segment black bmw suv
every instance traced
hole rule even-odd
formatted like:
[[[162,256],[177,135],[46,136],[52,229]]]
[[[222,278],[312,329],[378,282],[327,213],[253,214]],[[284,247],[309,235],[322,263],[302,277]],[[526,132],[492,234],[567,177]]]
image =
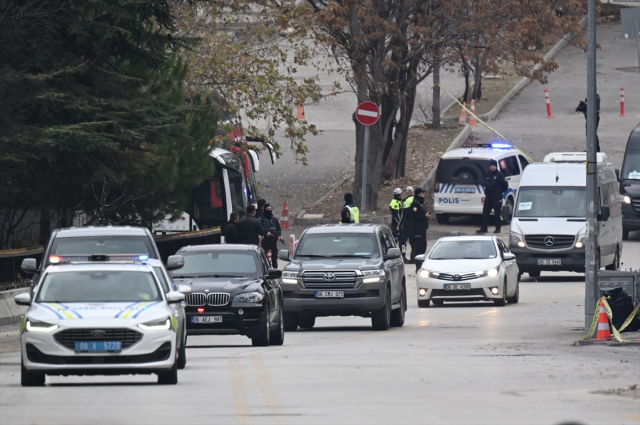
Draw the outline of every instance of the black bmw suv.
[[[291,260],[287,250],[279,251],[279,258],[291,261],[282,272],[282,288],[284,295],[285,330],[294,331],[298,328],[313,328],[317,316],[354,316],[371,317],[373,329],[385,330],[392,326],[403,326],[407,306],[404,264],[391,232],[386,225],[353,224],[349,225],[327,225],[306,229],[301,236]]]
[[[239,334],[249,336],[254,346],[282,345],[284,341],[283,312],[283,296],[280,286],[281,271],[270,267],[269,262],[262,248],[252,245],[204,245],[183,247],[178,252],[184,259],[184,266],[172,274],[176,284],[189,285],[192,289],[192,293],[185,296],[188,335],[206,335]]]

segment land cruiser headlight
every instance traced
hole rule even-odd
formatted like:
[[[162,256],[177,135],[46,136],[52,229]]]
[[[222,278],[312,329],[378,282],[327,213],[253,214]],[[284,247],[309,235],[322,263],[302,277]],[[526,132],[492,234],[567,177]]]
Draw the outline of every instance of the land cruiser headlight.
[[[488,270],[475,272],[475,274],[479,277],[483,277],[487,276],[488,277],[497,277],[499,272],[497,268],[493,268]]]
[[[156,320],[148,322],[142,324],[138,324],[138,327],[144,330],[149,331],[153,331],[168,330],[171,325],[171,320],[168,318],[164,318],[162,319]]]
[[[58,329],[59,327],[58,325],[37,321],[33,321],[28,319],[26,323],[26,330],[30,332],[43,332],[47,333]]]
[[[258,303],[262,301],[264,297],[263,293],[257,292],[249,292],[245,293],[241,293],[237,295],[234,297],[234,301],[243,302],[254,303]]]
[[[361,271],[362,275],[363,279],[364,277],[363,283],[373,283],[378,282],[384,280],[385,275],[385,271],[383,270],[377,269],[379,270],[375,270]]]
[[[423,278],[438,278],[438,277],[440,273],[439,272],[435,272],[423,269],[419,271],[421,272],[420,273],[419,276]]]
[[[524,241],[523,235],[513,231],[511,232],[510,233],[510,245],[513,246],[517,246],[523,249],[526,245]]]
[[[624,203],[629,204],[631,204],[631,200],[630,196],[626,195],[624,195],[622,199]]]
[[[298,282],[297,280],[298,272],[284,271],[282,273],[282,282],[284,283],[293,284],[297,284]]]

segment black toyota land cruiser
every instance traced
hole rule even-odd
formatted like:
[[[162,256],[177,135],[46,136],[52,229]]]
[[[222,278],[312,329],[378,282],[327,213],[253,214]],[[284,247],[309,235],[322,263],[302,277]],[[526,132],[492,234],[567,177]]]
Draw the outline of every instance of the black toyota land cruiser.
[[[404,265],[389,228],[384,225],[352,224],[348,225],[327,225],[306,229],[301,236],[291,260],[287,250],[279,251],[279,258],[291,262],[283,269],[282,286],[284,298],[284,316],[285,330],[294,331],[298,328],[313,328],[317,316],[352,316],[371,317],[373,329],[386,330],[391,326],[402,327],[407,306]]]

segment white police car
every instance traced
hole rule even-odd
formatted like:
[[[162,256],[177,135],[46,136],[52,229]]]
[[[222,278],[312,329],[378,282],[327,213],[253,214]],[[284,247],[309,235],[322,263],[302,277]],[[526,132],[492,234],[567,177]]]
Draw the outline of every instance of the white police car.
[[[491,160],[496,160],[500,170],[509,184],[509,188],[505,191],[502,215],[506,222],[510,221],[522,171],[530,163],[535,162],[527,154],[507,143],[492,143],[488,144],[465,144],[462,148],[454,149],[443,154],[437,166],[434,188],[434,209],[438,223],[447,223],[452,216],[469,215],[481,215],[485,198],[483,181],[485,173],[489,172],[489,164]]]
[[[44,385],[46,375],[88,375],[157,374],[159,384],[177,384],[177,319],[169,304],[182,302],[184,295],[176,291],[165,292],[152,267],[141,262],[106,262],[102,261],[52,265],[46,269],[31,299],[28,293],[18,295],[14,298],[17,304],[31,306],[22,318],[21,329],[22,362],[21,381],[23,386]]]

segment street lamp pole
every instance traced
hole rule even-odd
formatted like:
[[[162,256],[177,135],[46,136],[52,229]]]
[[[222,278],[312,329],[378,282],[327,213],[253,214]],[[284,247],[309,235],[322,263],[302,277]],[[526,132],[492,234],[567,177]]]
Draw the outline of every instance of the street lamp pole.
[[[595,305],[599,295],[597,282],[598,278],[598,263],[597,234],[598,230],[597,219],[600,204],[597,191],[598,177],[597,173],[596,118],[597,111],[596,94],[597,85],[596,80],[596,0],[588,0],[587,79],[587,134],[586,155],[587,159],[586,170],[586,215],[588,230],[588,237],[585,249],[585,330],[588,330],[593,319]]]

